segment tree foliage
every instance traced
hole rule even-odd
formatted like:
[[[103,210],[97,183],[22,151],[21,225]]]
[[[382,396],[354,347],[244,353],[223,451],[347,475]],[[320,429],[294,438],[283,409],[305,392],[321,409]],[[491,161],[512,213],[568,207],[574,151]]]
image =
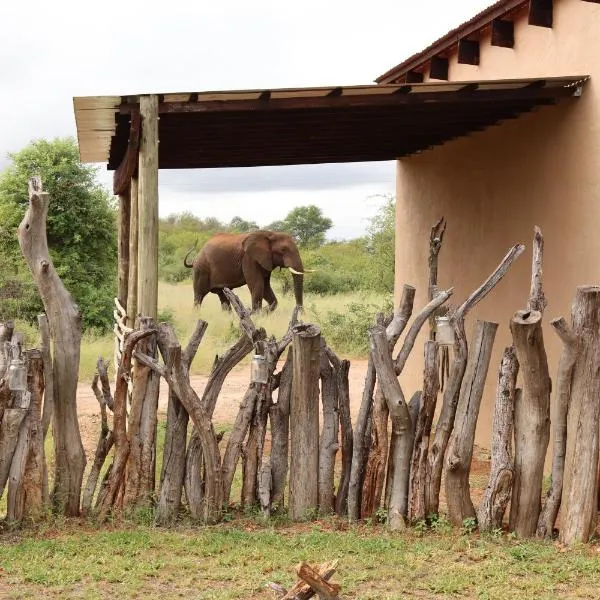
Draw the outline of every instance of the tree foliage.
[[[116,209],[113,197],[96,180],[96,169],[79,162],[77,145],[73,137],[52,140],[36,140],[19,152],[8,155],[12,162],[0,176],[0,254],[3,258],[0,264],[0,288],[20,287],[20,293],[10,295],[14,304],[2,303],[5,311],[16,309],[19,314],[4,315],[0,313],[0,317],[15,316],[32,320],[43,307],[35,289],[28,267],[21,254],[17,238],[17,230],[28,205],[28,178],[34,175],[41,175],[45,190],[51,194],[47,220],[47,232],[49,251],[58,273],[80,308],[83,327],[104,330],[111,326],[113,299],[116,292]]]
[[[325,234],[333,225],[332,219],[324,216],[321,209],[314,205],[297,207],[290,211],[283,221],[277,221],[266,227],[275,231],[286,231],[293,235],[299,245],[303,247],[319,247],[325,243]]]
[[[371,257],[370,264],[375,289],[387,292],[394,292],[395,251],[395,197],[388,195],[384,197],[384,202],[377,213],[371,220],[368,230],[367,250]]]

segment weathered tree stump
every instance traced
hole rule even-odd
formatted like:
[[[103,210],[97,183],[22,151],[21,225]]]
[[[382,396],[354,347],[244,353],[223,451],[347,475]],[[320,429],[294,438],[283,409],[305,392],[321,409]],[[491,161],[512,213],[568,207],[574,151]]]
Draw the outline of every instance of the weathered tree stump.
[[[560,507],[562,497],[565,459],[567,440],[567,416],[570,404],[573,374],[573,370],[580,350],[580,340],[563,318],[553,320],[551,324],[563,342],[564,347],[559,361],[556,385],[556,399],[555,416],[553,421],[554,427],[553,455],[551,485],[539,518],[536,532],[538,537],[551,538]]]
[[[511,321],[510,327],[518,360],[520,365],[524,383],[521,401],[516,402],[514,427],[515,433],[515,464],[510,516],[510,528],[520,537],[529,537],[535,535],[540,508],[544,464],[550,433],[550,390],[551,386],[541,324],[541,312],[528,310],[517,312]]]
[[[420,410],[416,422],[414,446],[411,462],[408,517],[413,522],[426,518],[425,489],[427,469],[427,459],[432,425],[440,386],[438,352],[438,344],[434,341],[426,341],[425,349],[424,383]]]
[[[426,515],[437,514],[439,507],[439,498],[445,453],[452,432],[462,381],[466,368],[468,356],[468,349],[466,337],[464,320],[469,311],[491,292],[506,274],[509,268],[523,252],[525,248],[521,243],[511,248],[498,266],[483,284],[468,297],[465,301],[450,317],[454,327],[454,355],[447,384],[443,396],[441,412],[436,427],[434,438],[429,451],[426,490]]]
[[[95,452],[94,459],[83,493],[82,500],[82,512],[83,516],[87,516],[91,510],[94,496],[101,470],[105,462],[108,455],[114,444],[114,436],[108,425],[107,410],[107,406],[112,405],[112,397],[107,404],[106,397],[106,390],[110,396],[110,388],[106,389],[103,384],[103,391],[101,391],[98,385],[101,378],[108,383],[108,377],[106,364],[102,358],[99,358],[97,362],[97,370],[92,383],[92,389],[100,406],[101,418],[101,430]]]
[[[470,495],[469,477],[478,415],[492,352],[493,345],[498,324],[485,321],[477,321],[475,325],[469,358],[462,383],[453,431],[447,448],[445,487],[449,518],[452,524],[460,526],[466,518],[474,518],[476,514]]]
[[[281,372],[277,400],[271,407],[269,413],[271,428],[271,443],[272,507],[282,506],[284,502],[284,495],[288,469],[289,447],[289,426],[290,404],[292,388],[292,348],[290,348],[284,365]]]
[[[160,483],[155,520],[157,524],[162,525],[172,523],[178,516],[180,510],[182,493],[185,475],[187,434],[189,415],[177,397],[174,391],[170,388],[167,412],[167,422]],[[208,326],[205,321],[199,320],[182,358],[188,371]],[[159,338],[159,346],[174,341],[163,338]],[[160,331],[164,336],[165,330]],[[165,348],[165,354],[169,350]]]
[[[321,514],[331,513],[334,509],[334,471],[336,454],[339,448],[339,405],[337,379],[335,371],[330,362],[327,354],[325,340],[321,338],[320,372],[323,420],[320,442],[319,455],[318,493],[319,497],[318,507]]]
[[[318,506],[319,433],[319,390],[318,386],[320,367],[320,329],[313,325],[297,325],[293,331],[293,375],[290,420],[291,450],[289,504],[290,517],[294,520],[303,519],[312,511],[316,510]]]
[[[600,400],[600,286],[579,286],[577,290],[572,309],[572,328],[579,341],[580,351],[575,361],[572,374],[571,395],[567,423],[567,443],[564,473],[561,526],[559,536],[560,541],[565,544],[572,544],[578,542],[587,542],[595,530],[597,514],[597,483],[599,440]]]
[[[499,370],[493,420],[490,476],[481,502],[477,512],[478,525],[481,532],[491,531],[502,527],[503,519],[512,492],[513,470],[512,441],[513,433],[513,417],[515,401],[517,375],[519,366],[514,348],[510,346],[505,349]]]
[[[55,509],[69,516],[79,515],[82,482],[86,461],[77,419],[76,396],[80,355],[81,327],[79,310],[57,274],[48,251],[46,232],[46,221],[49,199],[48,193],[42,192],[41,178],[32,178],[29,182],[29,207],[19,227],[18,237],[22,252],[31,270],[48,318],[54,351],[53,376],[55,389],[54,406],[55,474],[54,480],[53,501]]]

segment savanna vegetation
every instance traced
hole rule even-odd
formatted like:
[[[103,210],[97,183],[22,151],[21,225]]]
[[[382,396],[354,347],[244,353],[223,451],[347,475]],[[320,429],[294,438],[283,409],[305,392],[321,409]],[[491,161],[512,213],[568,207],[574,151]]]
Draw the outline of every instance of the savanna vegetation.
[[[434,598],[505,599],[596,598],[600,580],[597,542],[566,548],[555,542],[523,541],[498,529],[479,535],[475,519],[466,519],[460,527],[453,527],[442,513],[398,535],[385,527],[386,512],[379,510],[366,522],[349,524],[344,518],[332,517],[308,523],[291,523],[283,511],[266,523],[256,508],[232,505],[219,526],[199,527],[186,515],[171,529],[155,527],[152,507],[107,524],[67,519],[55,515],[19,532],[0,533],[0,598],[46,598],[273,598],[265,584],[276,581],[289,589],[296,579],[294,568],[302,559],[316,564],[338,558],[338,571],[334,577],[346,598]],[[189,270],[183,266],[183,257],[196,243],[198,250],[213,233],[224,230],[243,232],[263,227],[291,232],[299,243],[305,265],[316,270],[305,281],[305,319],[320,325],[329,345],[341,355],[357,357],[367,353],[367,333],[376,313],[392,307],[394,260],[394,206],[392,197],[386,197],[362,238],[328,243],[326,236],[333,223],[315,206],[295,207],[283,221],[261,224],[238,217],[225,224],[213,217],[201,218],[185,212],[160,219],[159,276],[159,319],[173,324],[179,339],[188,340],[198,317],[210,324],[190,372],[207,373],[214,359],[239,338],[238,318],[222,311],[218,299],[210,294],[200,310],[194,308]],[[39,172],[52,198],[48,220],[49,249],[60,274],[81,309],[84,331],[80,379],[90,381],[98,355],[113,358],[112,314],[116,275],[116,208],[111,194],[96,183],[94,170],[78,163],[75,140],[63,139],[36,142],[11,157],[11,164],[0,176],[0,320],[15,317],[33,346],[38,338],[34,319],[42,307],[16,240],[16,230],[26,208],[27,177]],[[274,314],[256,316],[254,322],[279,338],[286,331],[294,303],[288,272],[273,273],[280,306]],[[482,453],[470,475],[471,493],[481,496],[489,475],[489,454]],[[98,417],[82,419],[82,435],[88,458],[87,470],[100,427]],[[155,469],[160,478],[165,440],[165,419],[161,413],[158,425]],[[49,473],[53,472],[54,451],[51,431],[44,444]],[[221,422],[214,424],[226,443],[233,423]],[[233,496],[240,497],[241,473],[237,470]],[[250,304],[246,288],[237,291],[244,302]],[[0,515],[5,512],[6,496],[0,502]]]
[[[228,224],[212,216],[201,218],[188,212],[170,215],[159,220],[160,319],[173,322],[184,339],[191,332],[198,317],[202,317],[210,323],[208,335],[215,351],[222,349],[238,331],[235,318],[223,312],[210,294],[200,310],[194,308],[189,269],[183,266],[184,255],[195,245],[197,250],[218,231],[244,232],[264,228],[292,233],[299,245],[305,265],[316,270],[305,281],[305,303],[309,318],[321,325],[331,344],[344,356],[360,356],[368,350],[366,331],[378,311],[391,306],[394,262],[394,220],[393,197],[384,197],[381,208],[361,238],[344,241],[326,241],[326,235],[334,223],[314,205],[296,207],[281,221],[261,224],[235,216]],[[35,141],[19,152],[10,155],[10,164],[0,177],[0,319],[16,318],[21,331],[25,331],[33,342],[37,334],[36,317],[43,307],[17,242],[16,231],[27,206],[27,179],[39,173],[52,198],[48,218],[48,239],[52,258],[62,279],[80,308],[84,333],[81,367],[82,379],[91,379],[98,355],[112,356],[113,298],[116,292],[116,204],[113,196],[96,182],[96,169],[79,163],[76,142],[71,138]],[[277,270],[273,274],[273,283],[280,302],[279,311],[267,317],[270,330],[283,333],[293,306],[292,283],[290,272]],[[215,357],[207,350],[195,359],[193,373],[206,373]],[[241,294],[247,302],[245,287]]]

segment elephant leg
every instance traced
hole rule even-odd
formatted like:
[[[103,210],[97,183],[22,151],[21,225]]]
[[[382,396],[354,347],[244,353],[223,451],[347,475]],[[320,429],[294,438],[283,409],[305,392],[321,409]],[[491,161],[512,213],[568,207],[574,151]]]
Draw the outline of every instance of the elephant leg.
[[[270,283],[270,277],[265,278],[264,293],[264,298],[268,305],[268,311],[271,312],[277,309],[278,302]]]
[[[264,281],[261,279],[250,288],[252,301],[252,313],[260,312],[262,309],[262,302],[264,295]]]
[[[215,292],[218,296],[220,300],[222,310],[226,311],[231,312],[232,309],[229,300],[221,288],[220,290],[215,290]]]

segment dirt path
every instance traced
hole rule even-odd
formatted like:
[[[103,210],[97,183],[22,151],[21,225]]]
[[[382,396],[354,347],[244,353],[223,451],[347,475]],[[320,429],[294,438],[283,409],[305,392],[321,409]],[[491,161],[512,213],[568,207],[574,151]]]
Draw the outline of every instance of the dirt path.
[[[237,415],[239,404],[248,386],[250,375],[250,369],[248,365],[235,368],[229,375],[224,384],[215,410],[214,419],[218,424],[232,423]],[[352,360],[349,377],[351,400],[351,412],[354,420],[358,412],[368,363],[364,360]],[[99,406],[88,381],[79,385],[77,394],[78,410],[80,417],[99,416]],[[166,414],[168,395],[168,387],[165,382],[161,380],[159,403],[159,413]],[[201,393],[207,381],[207,376],[191,376],[191,384],[196,391]]]

